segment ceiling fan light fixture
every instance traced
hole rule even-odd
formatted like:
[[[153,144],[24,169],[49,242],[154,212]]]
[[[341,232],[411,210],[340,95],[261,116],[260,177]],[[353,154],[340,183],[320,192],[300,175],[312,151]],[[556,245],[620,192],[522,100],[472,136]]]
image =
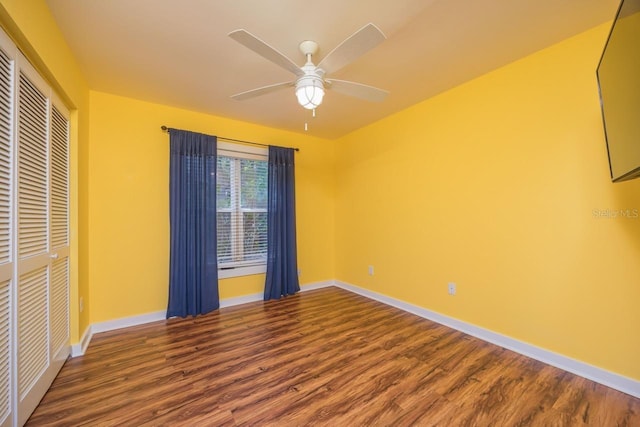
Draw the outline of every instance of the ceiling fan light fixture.
[[[294,86],[297,100],[302,107],[314,111],[322,103],[325,92],[325,86],[337,92],[369,101],[381,102],[388,92],[369,86],[354,82],[332,79],[325,79],[325,75],[339,70],[370,50],[386,39],[380,29],[373,24],[369,23],[351,35],[326,55],[318,65],[314,64],[312,58],[318,51],[318,44],[310,40],[305,40],[299,44],[300,52],[306,57],[306,63],[301,67],[289,58],[259,38],[243,29],[239,29],[229,33],[230,37],[268,60],[292,73],[296,76],[296,80],[274,84],[239,93],[230,97],[236,100],[244,100]]]
[[[324,96],[324,88],[322,82],[319,78],[312,76],[305,76],[296,81],[296,94],[299,104],[306,109],[313,110],[321,104]]]

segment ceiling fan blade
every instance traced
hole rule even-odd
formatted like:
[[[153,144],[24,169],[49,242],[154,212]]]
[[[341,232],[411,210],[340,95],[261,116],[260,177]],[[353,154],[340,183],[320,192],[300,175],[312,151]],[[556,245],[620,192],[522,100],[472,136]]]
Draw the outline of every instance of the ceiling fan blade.
[[[298,76],[302,76],[304,73],[299,66],[286,56],[257,37],[243,29],[239,29],[229,33],[228,36],[257,53],[263,57]]]
[[[323,58],[318,67],[323,69],[327,73],[331,73],[337,71],[367,52],[385,40],[386,38],[380,29],[373,24],[369,23],[349,37]]]
[[[327,88],[346,95],[359,98],[365,100],[375,102],[382,102],[390,92],[370,86],[354,82],[341,80],[327,79],[324,81],[328,83]]]
[[[296,83],[292,81],[290,82],[284,82],[258,88],[239,93],[231,96],[232,99],[240,101],[252,98],[266,94],[288,87],[293,87]]]

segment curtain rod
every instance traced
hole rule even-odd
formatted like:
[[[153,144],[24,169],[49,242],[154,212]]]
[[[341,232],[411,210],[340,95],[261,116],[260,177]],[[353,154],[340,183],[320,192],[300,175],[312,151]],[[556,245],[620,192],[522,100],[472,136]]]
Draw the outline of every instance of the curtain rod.
[[[269,147],[269,145],[255,142],[241,140],[222,137],[215,137],[219,140],[221,140],[229,142],[235,142],[254,145],[259,146],[265,147]],[[162,124],[161,129],[162,131],[166,132],[170,131],[168,127]],[[294,148],[292,149],[299,152],[299,148]]]

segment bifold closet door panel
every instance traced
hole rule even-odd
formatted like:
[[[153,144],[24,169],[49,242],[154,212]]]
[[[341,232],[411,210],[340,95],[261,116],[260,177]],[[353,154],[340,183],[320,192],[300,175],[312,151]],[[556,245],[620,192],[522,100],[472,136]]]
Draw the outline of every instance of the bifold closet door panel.
[[[52,259],[50,281],[50,350],[52,359],[65,360],[68,355],[69,339],[69,296],[70,258],[69,225],[70,221],[69,208],[69,124],[68,113],[54,101],[51,108],[50,133],[50,258]]]
[[[0,37],[0,426],[11,426],[13,401],[12,396],[12,348],[11,344],[12,326],[12,295],[14,267],[12,255],[12,182],[12,148],[14,121],[14,86],[13,81],[15,61],[4,49],[7,41],[4,37]]]
[[[18,77],[17,154],[17,254],[18,271],[17,282],[17,391],[19,419],[26,419],[31,411],[32,401],[39,392],[39,382],[49,367],[49,263],[49,166],[48,148],[49,136],[49,101],[44,83],[30,72],[20,69]]]
[[[70,353],[69,336],[69,279],[70,275],[69,190],[69,151],[70,129],[69,113],[51,88],[30,64],[4,32],[0,29],[0,427],[19,426],[25,423],[44,395]]]

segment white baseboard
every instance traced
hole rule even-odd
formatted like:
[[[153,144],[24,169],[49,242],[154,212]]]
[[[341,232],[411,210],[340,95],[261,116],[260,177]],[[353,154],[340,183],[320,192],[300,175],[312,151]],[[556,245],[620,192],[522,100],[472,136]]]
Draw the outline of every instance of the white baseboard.
[[[449,327],[486,341],[500,346],[526,356],[604,385],[638,398],[640,398],[640,381],[629,378],[550,351],[515,339],[474,325],[421,307],[340,281],[334,281],[335,286],[397,308],[435,322]]]
[[[166,311],[161,311],[140,315],[91,324],[85,331],[79,343],[71,345],[71,356],[75,357],[84,355],[94,334],[143,324],[165,319],[166,315]]]
[[[166,319],[166,311],[159,311],[141,315],[123,318],[102,322],[95,323],[89,326],[83,335],[80,342],[71,346],[71,356],[75,357],[84,355],[94,333],[104,332],[148,323]],[[229,307],[263,300],[263,293],[257,293],[238,297],[228,298],[220,301],[220,308]],[[301,292],[335,285],[333,280],[325,281],[301,285]]]
[[[166,319],[166,311],[158,311],[135,316],[123,318],[92,324],[92,334],[104,332],[139,325]]]
[[[220,301],[220,308],[222,308],[234,306],[252,302],[263,301],[264,297],[264,293],[257,293],[253,294],[225,299]],[[316,282],[305,284],[300,286],[301,290],[299,291],[302,292],[327,287],[334,286],[335,282],[332,280],[328,280],[326,281]]]
[[[263,300],[263,293],[255,293],[257,294],[252,294],[220,300],[220,308],[224,308],[243,304],[255,302]]]
[[[328,287],[335,286],[335,281],[333,280],[328,280],[326,281],[316,282],[308,284],[301,285],[301,292],[302,292],[319,289]]]
[[[335,286],[441,324],[540,361],[636,397],[640,399],[640,381],[629,378],[515,339],[477,326],[439,313],[344,282],[330,280],[301,285],[301,292]],[[84,333],[80,343],[71,346],[71,357],[81,356],[85,353],[93,334],[148,323],[166,319],[166,311],[159,311],[151,313],[92,324]],[[249,295],[225,299],[220,301],[220,308],[229,307],[263,300],[263,293]]]
[[[84,355],[92,337],[92,329],[90,325],[85,331],[81,338],[79,343],[73,344],[71,347],[71,357],[75,357]]]

